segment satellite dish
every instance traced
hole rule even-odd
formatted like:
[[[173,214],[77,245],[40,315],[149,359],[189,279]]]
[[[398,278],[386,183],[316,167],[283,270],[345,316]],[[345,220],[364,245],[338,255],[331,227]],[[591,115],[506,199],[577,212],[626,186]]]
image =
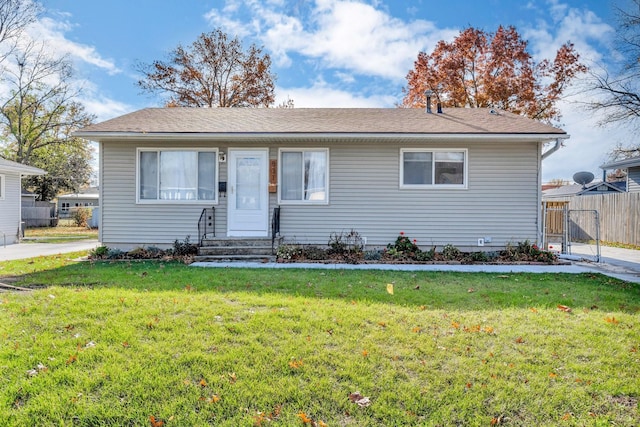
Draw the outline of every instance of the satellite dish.
[[[590,172],[586,171],[581,171],[583,172],[578,172],[573,175],[573,179],[575,183],[582,185],[584,189],[586,185],[592,182],[594,178],[594,174]]]

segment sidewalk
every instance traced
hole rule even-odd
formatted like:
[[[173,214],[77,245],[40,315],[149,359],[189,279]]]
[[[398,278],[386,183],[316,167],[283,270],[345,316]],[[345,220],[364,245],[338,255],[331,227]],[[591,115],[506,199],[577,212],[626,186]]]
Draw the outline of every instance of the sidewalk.
[[[83,240],[64,243],[22,243],[5,246],[7,247],[0,246],[0,262],[4,261],[21,259],[34,257],[60,254],[93,249],[100,245],[97,240]]]

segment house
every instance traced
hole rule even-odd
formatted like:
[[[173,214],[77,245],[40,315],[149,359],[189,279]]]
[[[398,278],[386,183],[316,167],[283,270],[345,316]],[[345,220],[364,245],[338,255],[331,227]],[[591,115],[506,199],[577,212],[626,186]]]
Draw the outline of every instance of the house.
[[[626,188],[623,182],[607,182],[597,181],[585,185],[577,184],[570,184],[555,188],[544,190],[542,193],[543,200],[547,200],[565,198],[576,196],[586,196],[619,193],[624,193]]]
[[[21,178],[25,176],[34,175],[41,175],[46,172],[41,169],[10,161],[0,157],[0,244],[4,245],[18,242],[21,234]]]
[[[498,248],[523,240],[538,241],[541,235],[541,167],[543,144],[569,138],[562,130],[511,113],[486,109],[446,109],[440,114],[418,109],[340,109],[147,108],[81,129],[74,135],[100,143],[100,241],[107,246],[125,249],[143,245],[167,246],[190,235],[195,242],[199,220],[205,212],[216,238],[270,237],[277,228],[286,242],[326,245],[332,233],[357,231],[371,247],[383,247],[403,232],[423,247],[454,245],[461,249]]]
[[[99,188],[92,187],[81,191],[77,193],[64,194],[57,197],[58,207],[58,218],[70,218],[74,208],[85,207],[94,208],[99,206]]]
[[[640,192],[640,156],[631,158],[605,164],[600,166],[606,174],[606,170],[627,169],[626,185],[627,191],[631,193]]]

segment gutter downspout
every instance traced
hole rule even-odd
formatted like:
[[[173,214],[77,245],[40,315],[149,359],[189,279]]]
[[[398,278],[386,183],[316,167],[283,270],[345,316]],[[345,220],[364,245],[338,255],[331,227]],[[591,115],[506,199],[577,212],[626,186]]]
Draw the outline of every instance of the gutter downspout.
[[[553,147],[546,151],[547,152],[542,153],[541,160],[542,161],[549,157],[552,154],[561,148],[562,144],[561,139],[557,138]],[[567,138],[562,138],[565,139]]]
[[[538,243],[543,250],[546,250],[545,227],[546,218],[542,217],[546,214],[546,209],[543,209],[543,205],[541,192],[542,178],[542,162],[547,158],[560,149],[562,145],[562,139],[568,139],[568,135],[563,138],[556,138],[555,145],[540,155],[539,159],[538,178],[538,212],[537,227]]]

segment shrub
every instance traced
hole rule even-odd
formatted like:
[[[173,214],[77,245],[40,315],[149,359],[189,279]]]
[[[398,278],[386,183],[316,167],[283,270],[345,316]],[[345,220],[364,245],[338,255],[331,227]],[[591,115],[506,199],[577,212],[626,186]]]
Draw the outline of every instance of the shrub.
[[[352,229],[349,233],[339,232],[332,232],[328,241],[329,251],[330,254],[342,256],[361,253],[363,249],[363,240],[359,233]]]
[[[435,260],[436,251],[436,247],[434,246],[428,251],[421,251],[416,253],[415,258],[418,261],[426,262]]]
[[[482,263],[487,262],[489,261],[489,257],[486,252],[482,251],[477,251],[469,254],[468,257],[469,261],[473,263]]]
[[[88,227],[88,220],[90,219],[92,212],[89,208],[78,208],[73,210],[72,217],[74,224],[78,227]]]
[[[420,252],[420,250],[415,239],[413,241],[401,231],[393,244],[388,244],[387,247],[390,250],[395,250],[395,252],[399,254],[403,254],[411,258],[413,258],[415,254]]]
[[[104,246],[99,246],[89,252],[89,258],[92,259],[102,259],[106,258],[108,254],[110,249],[106,246],[102,245]]]
[[[305,258],[309,260],[323,260],[327,259],[327,254],[325,250],[316,246],[309,246],[302,248],[301,255]]]
[[[461,256],[461,252],[458,248],[451,244],[446,244],[448,245],[445,245],[442,252],[442,256],[447,260],[459,260]]]
[[[536,245],[529,242],[529,240],[525,240],[524,242],[519,242],[515,245],[508,243],[504,251],[501,252],[501,257],[507,261],[526,261],[552,263],[557,261],[557,255],[549,251],[543,251]]]
[[[303,254],[302,248],[297,245],[289,244],[284,244],[279,246],[277,250],[276,255],[278,259],[287,260],[293,260],[301,258]]]
[[[187,256],[196,255],[198,252],[198,245],[190,243],[190,237],[188,234],[183,241],[175,240],[173,245],[172,254],[175,256]]]

